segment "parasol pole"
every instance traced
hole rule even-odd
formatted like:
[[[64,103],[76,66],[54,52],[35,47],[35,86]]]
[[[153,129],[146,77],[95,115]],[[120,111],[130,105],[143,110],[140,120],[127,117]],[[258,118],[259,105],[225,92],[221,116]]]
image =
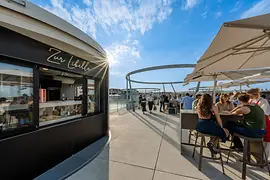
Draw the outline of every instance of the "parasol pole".
[[[216,92],[217,80],[217,75],[214,75],[213,77],[214,81],[213,94],[213,103],[217,102],[216,101],[215,96],[216,96]]]

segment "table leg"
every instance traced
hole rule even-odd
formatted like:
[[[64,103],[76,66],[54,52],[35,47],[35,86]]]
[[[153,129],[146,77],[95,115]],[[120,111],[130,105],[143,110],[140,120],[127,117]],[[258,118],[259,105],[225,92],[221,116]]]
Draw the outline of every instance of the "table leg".
[[[199,164],[199,171],[201,171],[202,165],[202,160],[203,152],[203,148],[204,136],[201,136],[201,142],[200,147],[200,151]]]
[[[248,141],[247,144],[248,148],[247,146],[247,162],[250,163],[251,156],[250,147],[250,141]]]
[[[246,170],[247,160],[248,146],[248,141],[246,140],[244,140],[244,148],[243,157],[242,172],[242,179],[246,179]]]

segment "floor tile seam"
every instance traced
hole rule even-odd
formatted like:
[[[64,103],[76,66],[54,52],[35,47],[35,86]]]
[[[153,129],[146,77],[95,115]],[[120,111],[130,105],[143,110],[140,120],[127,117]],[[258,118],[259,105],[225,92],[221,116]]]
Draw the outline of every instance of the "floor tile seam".
[[[157,156],[154,168],[153,177],[152,175],[152,180],[154,180],[155,173],[155,169],[156,170],[159,157],[160,153],[163,140],[164,135],[167,122],[167,114],[165,117],[165,122],[164,127],[162,133],[162,137],[160,142],[160,146],[159,147]]]
[[[184,177],[198,180],[202,180],[204,179],[189,176],[185,175],[172,172],[162,170],[158,169],[153,170],[156,172],[161,172],[173,175]]]
[[[128,127],[116,136],[113,138],[112,138],[110,142],[111,142],[117,138],[121,135],[126,131],[132,127]]]
[[[129,163],[124,162],[110,159],[100,158],[98,159],[106,161],[110,162],[109,161],[121,164],[132,166],[141,168],[151,170],[155,171],[153,170],[155,169],[141,165]]]

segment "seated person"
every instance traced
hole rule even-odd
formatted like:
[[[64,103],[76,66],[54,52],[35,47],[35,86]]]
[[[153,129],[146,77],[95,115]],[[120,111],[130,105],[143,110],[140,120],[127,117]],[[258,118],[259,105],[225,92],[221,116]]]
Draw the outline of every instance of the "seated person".
[[[219,113],[225,111],[231,111],[234,109],[234,105],[233,105],[231,101],[230,103],[229,96],[227,94],[222,94],[220,97],[220,101],[218,103],[217,102],[215,106],[217,107]]]
[[[244,120],[243,120],[236,122],[231,121],[226,124],[226,128],[230,131],[231,134],[236,133],[240,134],[241,135],[253,138],[262,138],[265,134],[265,117],[264,112],[258,105],[249,103],[250,97],[248,94],[242,93],[244,94],[239,95],[238,100],[240,101],[241,105],[240,105],[234,109],[233,108],[232,114],[238,115],[242,115],[244,116]],[[243,150],[243,146],[241,141],[239,137],[234,137],[233,142],[234,144],[233,149],[238,149],[236,150],[241,151]]]
[[[238,91],[233,97],[233,104],[236,108],[239,104],[240,106],[240,103],[238,99],[238,97],[240,94]]]
[[[211,138],[211,139],[207,144],[208,147],[213,154],[214,154],[218,153],[218,149],[216,148],[214,144],[217,138],[220,138],[224,143],[229,135],[229,134],[228,130],[224,128],[223,127],[222,121],[219,114],[217,109],[213,104],[213,100],[211,95],[207,94],[203,94],[197,106],[197,112],[199,119],[199,121],[196,128],[196,131],[218,137],[216,138]]]
[[[197,105],[199,101],[199,99],[200,99],[202,95],[198,92],[197,94],[196,92],[196,100],[193,101],[192,106],[192,110],[194,110],[194,112],[197,108]]]
[[[190,94],[188,93],[187,92],[185,97],[183,97],[182,101],[183,105],[183,109],[190,110],[192,110],[192,104],[194,100],[191,96],[190,98]]]

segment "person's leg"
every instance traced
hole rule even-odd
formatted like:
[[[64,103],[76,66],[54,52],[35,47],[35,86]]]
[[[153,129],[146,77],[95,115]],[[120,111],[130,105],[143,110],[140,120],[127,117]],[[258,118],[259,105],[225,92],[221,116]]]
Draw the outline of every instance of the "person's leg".
[[[162,107],[164,112],[165,106],[164,108],[165,105],[163,101],[162,103]]]
[[[164,102],[160,102],[160,112],[162,112],[162,107],[164,112]]]
[[[268,158],[270,154],[270,142],[264,142],[264,144],[266,155],[266,159],[268,162]]]
[[[148,104],[150,113],[151,113],[153,106],[153,102],[150,101]]]
[[[242,127],[239,123],[232,121],[228,122],[227,125],[226,123],[224,127],[233,135],[234,133],[238,133],[242,130],[238,129]],[[239,137],[234,136],[233,140],[234,146],[234,147],[239,149],[243,149],[243,145]]]
[[[219,151],[217,147],[217,143],[218,139],[221,139],[222,141],[226,141],[226,136],[228,135],[225,133],[229,131],[226,131],[226,132],[218,125],[217,125],[215,121],[204,120],[200,120],[196,128],[197,131],[202,133],[211,135],[216,137],[212,137],[208,143],[207,142],[207,146],[209,149],[213,154],[217,154]]]

